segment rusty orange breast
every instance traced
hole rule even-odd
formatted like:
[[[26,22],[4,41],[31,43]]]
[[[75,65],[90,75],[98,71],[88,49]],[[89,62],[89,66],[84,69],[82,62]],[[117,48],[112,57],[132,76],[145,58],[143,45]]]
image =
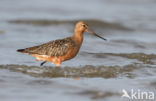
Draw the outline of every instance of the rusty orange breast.
[[[80,48],[79,47],[75,47],[70,49],[69,50],[66,55],[60,57],[62,61],[65,61],[71,59],[75,57],[79,51]]]

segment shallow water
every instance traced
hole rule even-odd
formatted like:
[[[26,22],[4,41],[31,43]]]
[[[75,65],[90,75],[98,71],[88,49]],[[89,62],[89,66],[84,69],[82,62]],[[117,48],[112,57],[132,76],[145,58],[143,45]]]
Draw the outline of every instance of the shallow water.
[[[54,100],[73,101],[71,100],[80,101],[129,101],[129,98],[121,98],[123,88],[130,93],[131,89],[145,91],[150,91],[156,93],[156,45],[155,47],[156,41],[156,31],[155,27],[156,23],[156,2],[153,0],[137,0],[133,1],[127,0],[80,0],[76,1],[72,0],[63,1],[61,2],[57,0],[1,0],[0,3],[0,48],[0,100],[5,101],[49,101]],[[34,58],[25,54],[21,54],[16,52],[17,49],[33,46],[53,40],[71,36],[73,32],[74,25],[78,20],[82,20],[88,23],[90,29],[94,30],[97,33],[107,39],[107,42],[85,33],[84,36],[84,42],[78,55],[73,59],[69,61],[63,62],[61,68],[57,68],[54,64],[46,63],[44,66],[40,67],[40,62],[36,62]],[[145,99],[135,101],[150,101]]]

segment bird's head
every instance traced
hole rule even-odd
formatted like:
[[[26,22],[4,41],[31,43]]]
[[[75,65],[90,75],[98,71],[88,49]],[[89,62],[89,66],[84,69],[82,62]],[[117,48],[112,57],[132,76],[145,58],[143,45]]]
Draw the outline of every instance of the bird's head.
[[[76,24],[75,29],[75,31],[78,32],[83,32],[88,29],[88,25],[81,21],[80,21]]]
[[[106,39],[100,36],[94,32],[89,30],[88,25],[82,21],[79,21],[76,25],[74,31],[76,33],[80,33],[87,32],[102,39],[105,40],[106,40]]]

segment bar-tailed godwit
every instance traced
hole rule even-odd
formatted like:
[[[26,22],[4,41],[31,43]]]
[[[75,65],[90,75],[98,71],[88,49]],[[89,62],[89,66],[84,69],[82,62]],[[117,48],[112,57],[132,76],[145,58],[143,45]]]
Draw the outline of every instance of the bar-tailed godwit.
[[[48,62],[56,64],[59,68],[63,61],[69,60],[75,57],[79,51],[80,48],[83,41],[83,32],[85,31],[100,38],[104,40],[106,40],[106,39],[89,30],[88,27],[88,25],[81,21],[79,21],[76,25],[74,30],[74,34],[72,36],[62,39],[60,39],[48,42],[41,45],[27,48],[23,49],[18,49],[17,51],[22,53],[26,53],[33,56],[37,61],[44,61],[40,64],[41,66],[45,63]]]

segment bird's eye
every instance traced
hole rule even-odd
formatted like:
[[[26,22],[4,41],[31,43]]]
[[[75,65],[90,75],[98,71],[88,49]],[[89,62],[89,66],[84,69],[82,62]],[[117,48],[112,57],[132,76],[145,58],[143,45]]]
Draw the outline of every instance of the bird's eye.
[[[84,24],[81,25],[84,27],[86,27],[86,25]]]

